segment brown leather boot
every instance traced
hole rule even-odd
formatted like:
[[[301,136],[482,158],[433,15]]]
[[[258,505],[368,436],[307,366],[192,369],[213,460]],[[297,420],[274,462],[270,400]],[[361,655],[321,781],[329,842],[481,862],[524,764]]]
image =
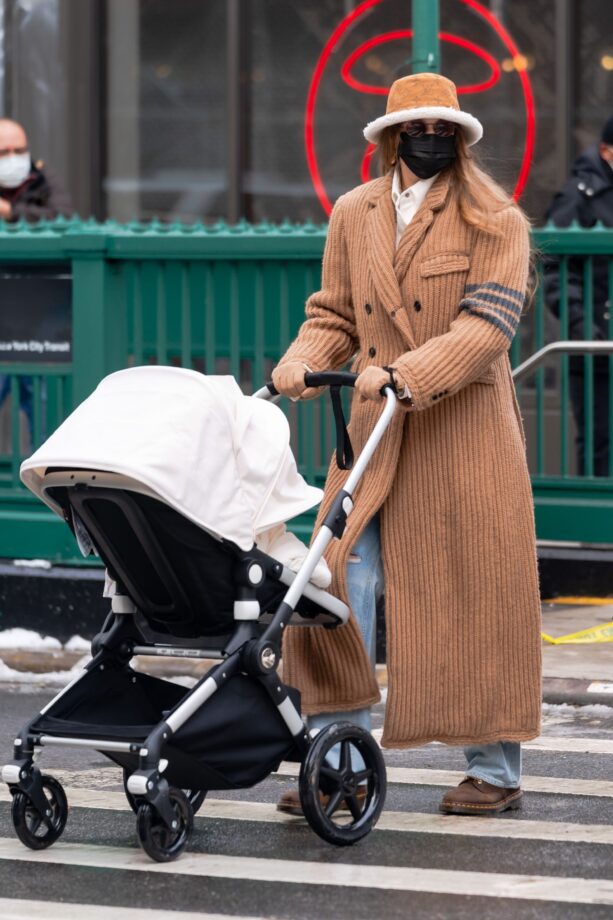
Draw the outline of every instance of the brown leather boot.
[[[298,789],[292,789],[284,792],[277,803],[276,808],[278,811],[297,816],[303,816],[303,812]],[[358,787],[356,794],[356,798],[362,807],[366,795],[366,787]],[[344,798],[340,803],[336,811],[350,811]],[[320,801],[324,809],[330,797],[320,792]]]
[[[439,806],[439,811],[445,814],[464,815],[488,815],[521,808],[521,801],[523,794],[521,788],[503,788],[490,784],[479,778],[467,776],[458,786],[445,794]]]

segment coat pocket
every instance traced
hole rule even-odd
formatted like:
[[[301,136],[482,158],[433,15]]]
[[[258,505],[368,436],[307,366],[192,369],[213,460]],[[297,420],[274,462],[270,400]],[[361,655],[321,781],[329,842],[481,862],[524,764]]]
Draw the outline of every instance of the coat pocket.
[[[469,256],[465,253],[454,251],[447,251],[436,254],[422,261],[419,267],[420,276],[424,278],[460,271],[467,271],[470,267],[470,263]]]
[[[474,383],[494,385],[496,377],[494,366],[490,365],[483,373],[472,382]]]
[[[496,381],[497,375],[496,369],[500,358],[496,358],[473,382],[476,383],[493,385]]]

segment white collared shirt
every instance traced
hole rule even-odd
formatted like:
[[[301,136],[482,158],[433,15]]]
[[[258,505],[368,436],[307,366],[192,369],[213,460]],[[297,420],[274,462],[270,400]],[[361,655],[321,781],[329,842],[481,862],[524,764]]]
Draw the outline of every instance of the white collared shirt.
[[[436,178],[436,174],[428,179],[419,180],[403,191],[401,187],[400,172],[400,166],[397,166],[393,174],[392,189],[391,193],[397,216],[396,243],[397,248],[404,230],[411,222],[423,202],[428,191]]]

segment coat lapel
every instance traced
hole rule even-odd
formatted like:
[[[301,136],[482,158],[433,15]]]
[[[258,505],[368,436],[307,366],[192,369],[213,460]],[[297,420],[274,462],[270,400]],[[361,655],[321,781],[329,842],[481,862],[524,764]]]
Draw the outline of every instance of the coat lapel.
[[[390,173],[373,188],[373,194],[369,202],[369,210],[367,214],[368,254],[369,268],[380,300],[394,324],[400,331],[410,348],[416,347],[413,332],[407,315],[402,306],[402,295],[394,266],[396,242],[396,212],[391,196],[392,177]]]
[[[396,212],[391,196],[392,177],[391,173],[374,185],[368,204],[367,223],[369,268],[380,300],[394,324],[411,349],[417,347],[408,313],[403,307],[401,285],[413,257],[432,222],[435,214],[445,203],[449,187],[449,176],[440,177],[432,185],[420,209],[404,232],[396,250]]]

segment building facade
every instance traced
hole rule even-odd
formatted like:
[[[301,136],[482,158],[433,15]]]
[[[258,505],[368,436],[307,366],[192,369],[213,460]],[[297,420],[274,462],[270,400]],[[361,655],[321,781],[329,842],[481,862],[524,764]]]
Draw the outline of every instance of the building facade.
[[[413,69],[410,0],[50,0],[1,0],[0,91],[3,113],[25,123],[35,158],[42,158],[61,174],[79,214],[126,221],[156,217],[166,220],[324,220],[334,198],[378,171],[360,131],[382,110],[390,82]],[[613,114],[613,5],[610,0],[440,0],[441,71],[458,83],[461,105],[481,119],[486,131],[478,150],[483,163],[509,190],[515,190],[530,216],[539,224],[554,190],[565,181],[575,154],[597,140],[603,122]]]

